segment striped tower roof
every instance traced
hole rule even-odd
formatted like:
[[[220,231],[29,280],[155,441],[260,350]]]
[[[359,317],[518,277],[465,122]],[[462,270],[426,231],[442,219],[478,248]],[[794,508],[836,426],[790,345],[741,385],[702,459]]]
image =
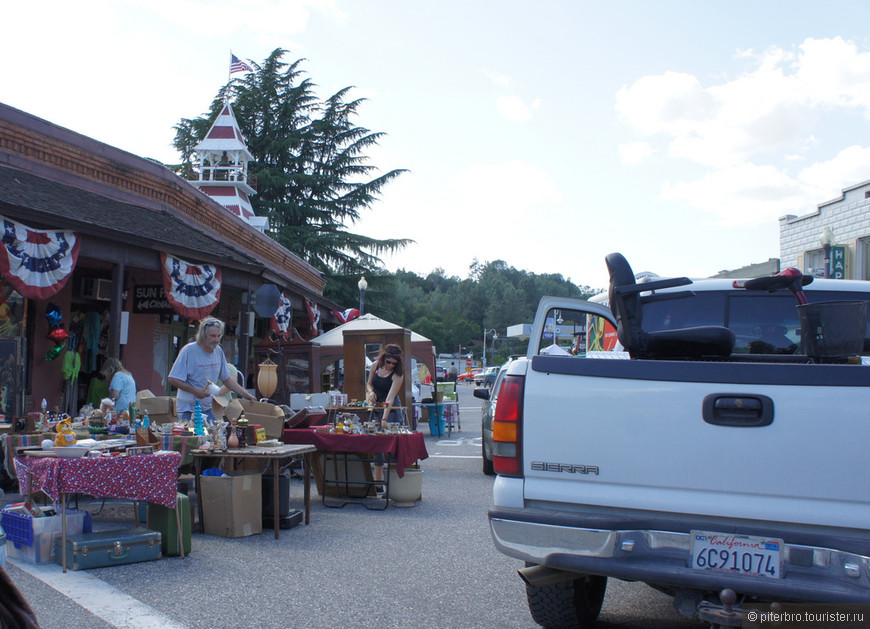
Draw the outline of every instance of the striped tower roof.
[[[248,151],[245,139],[239,128],[230,103],[227,102],[206,136],[193,150],[200,151],[238,151],[248,160],[253,160],[253,156]]]

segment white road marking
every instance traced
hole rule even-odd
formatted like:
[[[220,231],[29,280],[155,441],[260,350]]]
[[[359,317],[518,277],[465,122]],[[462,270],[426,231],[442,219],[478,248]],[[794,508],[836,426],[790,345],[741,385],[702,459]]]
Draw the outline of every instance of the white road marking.
[[[60,564],[32,564],[23,562],[8,560],[17,567],[45,583],[111,625],[120,629],[185,629],[185,625],[177,623],[171,618],[86,572],[70,571],[63,573]]]
[[[480,447],[482,443],[482,437],[476,437],[471,439],[465,438],[460,438],[453,440],[448,439],[436,441],[436,445],[441,446],[454,446],[469,445],[473,446]]]
[[[434,454],[430,454],[428,458],[440,458],[463,459],[480,459],[480,455],[450,455]]]

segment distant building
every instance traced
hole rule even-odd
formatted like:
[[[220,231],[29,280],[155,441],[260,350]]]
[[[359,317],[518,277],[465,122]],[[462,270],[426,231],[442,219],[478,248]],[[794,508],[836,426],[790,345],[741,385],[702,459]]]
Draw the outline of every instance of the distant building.
[[[724,270],[712,276],[715,278],[750,278],[774,275],[780,271],[780,260],[776,258],[770,258],[765,262],[755,263],[732,270]]]
[[[781,263],[783,268],[794,266],[806,274],[823,277],[825,273],[824,249],[819,240],[826,228],[830,228],[834,237],[830,261],[832,278],[870,280],[870,180],[844,189],[839,198],[820,204],[815,211],[802,216],[788,215],[779,218]]]

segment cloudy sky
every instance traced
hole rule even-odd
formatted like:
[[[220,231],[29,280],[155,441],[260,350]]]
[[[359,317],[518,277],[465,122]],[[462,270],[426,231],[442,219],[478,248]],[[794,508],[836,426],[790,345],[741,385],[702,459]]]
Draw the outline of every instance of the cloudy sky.
[[[603,258],[609,251],[622,251],[636,270],[699,277],[779,256],[778,217],[807,214],[848,186],[870,179],[870,42],[866,34],[870,5],[863,1],[676,0],[443,0],[423,3],[412,0],[79,0],[5,5],[0,101],[129,152],[173,164],[179,158],[170,145],[178,119],[202,115],[227,77],[230,52],[260,63],[276,47],[289,50],[286,60],[307,59],[302,65],[324,99],[345,86],[355,86],[351,96],[368,98],[356,123],[387,135],[370,157],[381,169],[405,168],[411,171],[389,186],[353,230],[372,236],[411,238],[417,242],[385,265],[425,274],[436,268],[464,279],[472,262],[498,260],[535,273],[560,273],[577,283],[603,288],[607,281]]]

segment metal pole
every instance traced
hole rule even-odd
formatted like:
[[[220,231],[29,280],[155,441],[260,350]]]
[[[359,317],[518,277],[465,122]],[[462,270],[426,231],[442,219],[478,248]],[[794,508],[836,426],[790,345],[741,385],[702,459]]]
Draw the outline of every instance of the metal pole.
[[[483,348],[482,365],[482,369],[485,369],[487,365],[486,364],[486,337],[488,330],[484,327],[483,334]]]

